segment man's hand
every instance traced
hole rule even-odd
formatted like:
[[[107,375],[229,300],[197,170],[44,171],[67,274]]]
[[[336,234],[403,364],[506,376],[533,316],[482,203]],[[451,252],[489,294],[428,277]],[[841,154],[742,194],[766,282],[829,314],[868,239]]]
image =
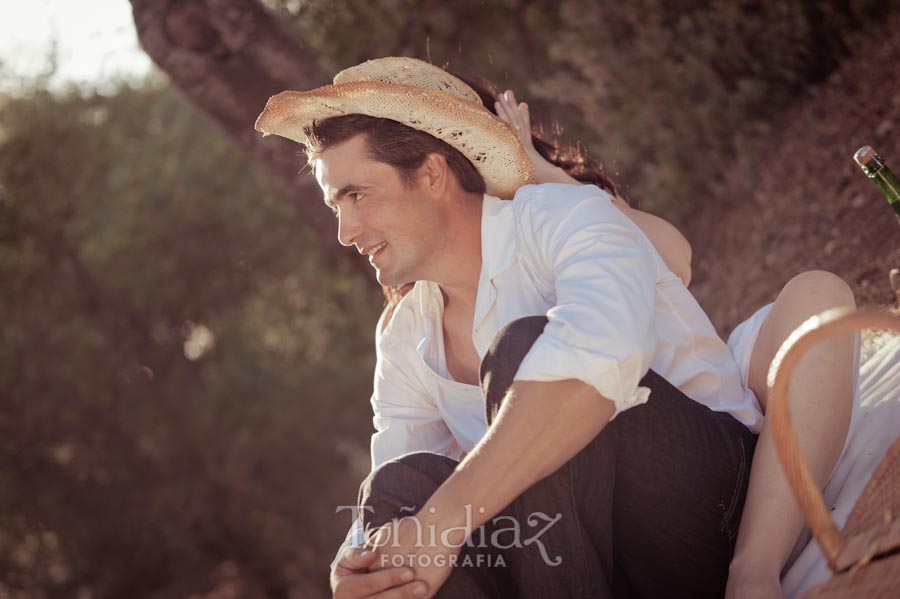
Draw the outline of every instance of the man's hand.
[[[334,599],[354,599],[361,598],[384,599],[421,599],[427,592],[427,585],[421,581],[414,581],[415,572],[410,567],[393,567],[372,571],[368,570],[377,560],[374,552],[361,547],[349,547],[342,554],[331,573],[331,587]]]
[[[415,576],[419,584],[427,583],[427,593],[421,596],[429,599],[433,597],[451,574],[454,562],[458,556],[468,533],[462,534],[462,527],[457,527],[453,534],[444,534],[445,524],[420,512],[413,517],[418,520],[422,530],[426,531],[435,530],[435,542],[420,539],[422,533],[409,517],[389,522],[373,533],[371,542],[376,548],[377,559],[372,568],[377,569],[403,563],[415,569]],[[446,539],[449,545],[442,543]]]

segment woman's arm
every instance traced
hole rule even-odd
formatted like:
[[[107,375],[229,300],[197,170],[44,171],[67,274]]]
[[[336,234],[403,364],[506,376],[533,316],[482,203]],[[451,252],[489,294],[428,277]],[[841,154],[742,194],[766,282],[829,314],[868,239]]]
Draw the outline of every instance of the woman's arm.
[[[655,215],[632,208],[618,197],[614,199],[614,204],[639,227],[650,240],[671,271],[681,279],[686,288],[689,284],[691,279],[691,270],[692,248],[686,238],[669,222]]]
[[[621,198],[617,196],[613,198],[614,204],[639,227],[650,240],[671,271],[679,277],[686,287],[690,284],[692,250],[688,241],[672,224],[657,216],[632,208]],[[532,141],[529,109],[526,103],[517,103],[513,91],[505,91],[495,104],[495,109],[499,117],[514,128],[535,168],[537,183],[552,183],[582,184],[568,174],[563,169],[550,163],[536,151]]]

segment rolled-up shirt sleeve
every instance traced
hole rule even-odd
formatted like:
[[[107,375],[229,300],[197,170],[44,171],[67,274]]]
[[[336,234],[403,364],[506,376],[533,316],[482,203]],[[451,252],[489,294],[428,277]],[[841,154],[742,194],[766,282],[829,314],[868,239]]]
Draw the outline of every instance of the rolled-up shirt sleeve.
[[[376,340],[376,353],[377,357],[371,401],[375,432],[371,439],[371,462],[373,471],[386,462],[411,452],[428,451],[446,455],[459,454],[459,448],[437,407],[436,402],[416,375],[422,369],[415,366],[415,348],[409,346],[409,339],[404,343],[392,343],[390,334],[379,334]],[[366,540],[362,522],[356,519],[331,566],[332,570],[340,554],[349,546],[362,546]],[[379,321],[378,330],[383,328]]]
[[[653,320],[656,288],[656,269],[642,234],[611,202],[608,195],[598,189],[588,187],[579,189],[580,199],[566,201],[565,209],[551,203],[553,198],[543,198],[523,206],[521,220],[523,244],[552,281],[556,295],[556,305],[547,312],[548,324],[519,367],[515,381],[554,381],[578,378],[615,403],[616,413],[648,401],[649,389],[637,385],[650,366],[655,345]]]

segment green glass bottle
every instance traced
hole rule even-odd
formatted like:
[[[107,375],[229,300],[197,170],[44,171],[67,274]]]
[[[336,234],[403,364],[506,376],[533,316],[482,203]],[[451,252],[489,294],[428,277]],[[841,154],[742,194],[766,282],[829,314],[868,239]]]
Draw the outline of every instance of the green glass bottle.
[[[854,160],[859,164],[863,171],[869,178],[873,179],[882,192],[900,221],[900,180],[885,164],[884,160],[869,146],[863,146],[854,154]]]

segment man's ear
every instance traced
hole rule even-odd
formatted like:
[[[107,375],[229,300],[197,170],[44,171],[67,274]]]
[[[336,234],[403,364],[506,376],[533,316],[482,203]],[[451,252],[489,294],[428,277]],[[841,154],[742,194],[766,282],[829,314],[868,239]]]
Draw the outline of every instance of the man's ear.
[[[432,153],[428,155],[420,168],[420,175],[423,179],[423,181],[434,195],[443,195],[447,191],[450,181],[451,173],[445,157],[437,153]]]

